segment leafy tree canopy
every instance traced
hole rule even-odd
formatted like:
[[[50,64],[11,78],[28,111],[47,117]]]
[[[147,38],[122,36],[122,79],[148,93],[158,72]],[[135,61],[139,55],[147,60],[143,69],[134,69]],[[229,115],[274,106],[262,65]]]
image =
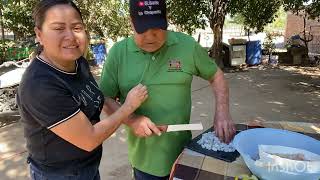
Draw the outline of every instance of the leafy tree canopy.
[[[276,13],[282,4],[282,0],[267,0],[269,1],[261,0],[229,0],[225,2],[229,3],[228,4],[226,9],[227,13],[231,14],[232,16],[239,15],[243,18],[240,19],[247,28],[255,29],[257,31],[263,31],[263,29],[267,24],[272,22],[276,17]],[[191,34],[196,28],[203,28],[209,24],[211,20],[210,15],[214,8],[214,0],[210,1],[204,0],[195,1],[191,0],[168,0],[169,15],[169,19],[175,24],[179,25],[181,29]]]
[[[85,0],[76,0],[75,2],[79,7],[83,15],[83,18],[87,27],[88,31],[96,34],[102,37],[106,37],[111,38],[115,40],[118,37],[127,36],[130,32],[130,26],[128,12],[128,6],[125,1],[115,0],[101,0],[97,1]],[[4,28],[9,31],[11,31],[15,34],[16,38],[21,39],[34,34],[33,29],[34,26],[32,18],[32,9],[39,0],[2,0],[0,3],[0,10],[2,11],[3,17]]]
[[[320,15],[320,1],[318,0],[283,0],[284,2],[284,4],[285,10],[290,11],[295,14],[299,15],[303,15],[306,13],[307,17],[311,19],[318,19],[319,21]]]
[[[261,0],[240,0],[242,1],[235,0],[231,0],[230,3],[229,7],[229,11],[231,15],[235,15],[237,14],[241,16],[243,21],[243,25],[248,29],[252,29],[256,31],[257,32],[262,32],[267,24],[272,23],[277,17],[277,13],[279,9],[282,4],[282,0],[267,0],[269,1]]]

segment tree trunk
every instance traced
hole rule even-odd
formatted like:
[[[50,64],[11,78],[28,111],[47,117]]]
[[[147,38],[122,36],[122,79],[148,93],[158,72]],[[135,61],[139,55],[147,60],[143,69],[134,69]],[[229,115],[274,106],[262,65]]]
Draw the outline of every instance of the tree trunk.
[[[4,34],[4,26],[3,19],[2,10],[0,7],[0,23],[1,29],[2,41],[4,44],[4,37],[5,39]]]
[[[6,55],[5,46],[4,47],[5,43],[5,38],[4,29],[3,16],[1,6],[0,9],[0,19],[1,33],[2,39],[1,37],[2,41],[2,49],[0,49],[1,52],[2,50],[2,57],[0,57],[0,63],[1,65],[4,61]]]
[[[211,48],[210,50],[210,54],[209,55],[215,59],[217,64],[220,68],[224,68],[223,59],[223,52],[222,54],[223,46],[222,42],[223,38],[223,29],[225,18],[226,13],[227,15],[227,6],[230,0],[211,0],[211,2],[213,6],[213,11],[211,12],[210,19],[210,26],[213,32],[214,36],[214,43]]]
[[[303,40],[306,48],[308,51],[308,42],[306,32],[306,17],[307,19],[306,14],[303,18],[303,22],[304,28],[303,33],[304,37],[303,38],[305,39]]]
[[[224,68],[223,59],[223,55],[222,51],[223,47],[222,43],[223,33],[223,27],[219,26],[214,26],[213,30],[214,36],[214,43],[211,48],[210,53],[211,51],[211,57],[213,57],[216,61],[217,64],[221,69]]]
[[[201,33],[198,34],[198,38],[197,42],[200,43],[201,37]]]
[[[307,19],[306,15],[307,17],[306,13],[303,18],[304,28],[303,33],[304,39],[303,37],[304,41],[303,39],[305,45],[306,53],[306,54],[302,56],[302,61],[301,59],[302,65],[306,65],[310,63],[309,62],[308,53],[309,53],[308,44],[306,32],[306,17]]]
[[[306,51],[304,55],[302,60],[302,64],[305,65],[310,64],[310,60],[308,55],[309,51],[308,43],[312,41],[313,39],[313,35],[311,33],[311,27],[309,32],[307,36],[307,31],[306,27],[308,15],[305,12],[305,15],[303,17],[303,38],[300,37],[300,38],[304,43],[305,47],[305,51]]]

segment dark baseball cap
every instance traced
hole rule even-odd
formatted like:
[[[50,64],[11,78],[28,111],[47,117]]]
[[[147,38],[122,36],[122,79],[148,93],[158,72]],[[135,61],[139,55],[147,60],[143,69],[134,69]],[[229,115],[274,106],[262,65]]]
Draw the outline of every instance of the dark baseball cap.
[[[168,25],[166,15],[166,5],[165,0],[130,0],[130,14],[134,28],[135,28],[136,32],[140,34],[152,28],[159,28],[165,30],[166,30]]]

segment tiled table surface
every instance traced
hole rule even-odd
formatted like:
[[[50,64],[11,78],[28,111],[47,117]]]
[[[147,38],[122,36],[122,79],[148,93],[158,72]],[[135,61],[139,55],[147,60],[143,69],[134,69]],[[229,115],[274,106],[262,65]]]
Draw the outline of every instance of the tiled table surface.
[[[235,176],[242,174],[251,174],[240,155],[234,162],[230,163],[208,156],[192,151],[188,149],[184,149],[174,166],[170,179],[177,180],[183,179],[184,180],[233,180]],[[293,122],[264,122],[255,121],[236,125],[237,130],[244,130],[252,128],[263,127],[282,129],[299,132],[314,138],[320,140],[320,124],[311,123]]]

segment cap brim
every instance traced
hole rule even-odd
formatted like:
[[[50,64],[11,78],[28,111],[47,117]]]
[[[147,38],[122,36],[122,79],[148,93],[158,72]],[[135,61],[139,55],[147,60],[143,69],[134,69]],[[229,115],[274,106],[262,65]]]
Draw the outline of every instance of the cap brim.
[[[166,18],[160,17],[149,17],[151,18],[137,19],[133,19],[132,22],[136,31],[138,34],[142,34],[143,33],[149,29],[155,28],[159,28],[164,30],[168,30],[167,29],[168,24]]]

